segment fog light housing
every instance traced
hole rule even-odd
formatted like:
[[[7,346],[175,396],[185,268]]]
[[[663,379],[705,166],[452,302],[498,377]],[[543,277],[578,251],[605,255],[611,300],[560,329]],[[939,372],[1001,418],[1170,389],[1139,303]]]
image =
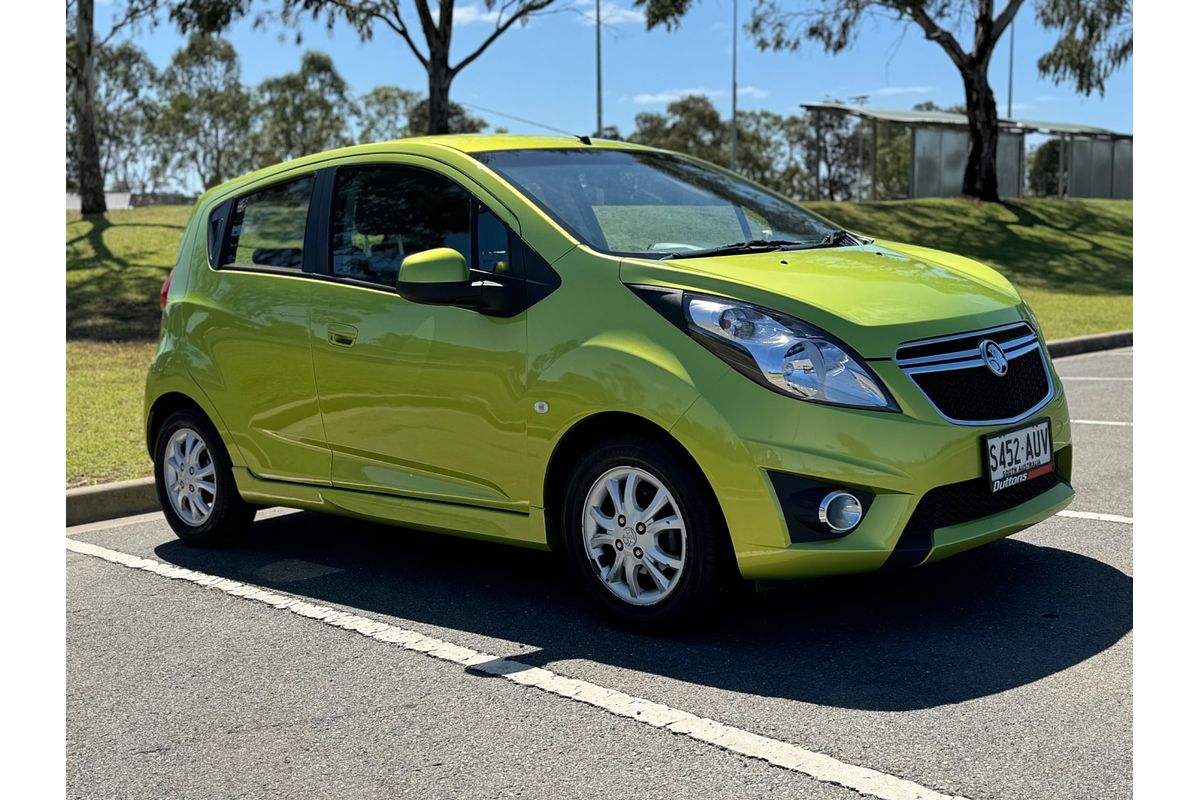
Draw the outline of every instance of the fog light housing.
[[[821,501],[818,508],[818,518],[820,522],[832,531],[839,533],[845,533],[854,529],[862,519],[864,510],[862,504],[855,495],[845,491],[839,490],[828,493]]]

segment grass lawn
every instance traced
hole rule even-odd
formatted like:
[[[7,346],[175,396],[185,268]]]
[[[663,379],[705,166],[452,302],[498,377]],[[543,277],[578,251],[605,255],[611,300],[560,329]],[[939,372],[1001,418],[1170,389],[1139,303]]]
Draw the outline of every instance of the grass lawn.
[[[146,367],[153,354],[159,319],[158,292],[174,259],[190,208],[181,206],[158,206],[85,218],[67,212],[67,478],[69,486],[149,475],[151,466],[142,441],[142,394]],[[1009,277],[1035,309],[1049,339],[1132,327],[1132,202],[1126,201],[1028,199],[1001,204],[977,204],[959,200],[928,200],[869,203],[813,203],[808,206],[848,228],[886,239],[916,243],[967,255],[992,265]]]
[[[109,213],[101,217],[81,218],[77,212],[66,213],[67,385],[67,446],[66,483],[70,486],[148,476],[151,466],[141,435],[142,399],[146,370],[155,348],[159,319],[158,303],[160,287],[175,259],[189,207],[161,206]]]
[[[66,478],[68,486],[136,478],[150,474],[151,463],[146,451],[141,426],[145,374],[156,345],[148,342],[107,343],[84,341],[68,341],[66,351],[67,429]]]

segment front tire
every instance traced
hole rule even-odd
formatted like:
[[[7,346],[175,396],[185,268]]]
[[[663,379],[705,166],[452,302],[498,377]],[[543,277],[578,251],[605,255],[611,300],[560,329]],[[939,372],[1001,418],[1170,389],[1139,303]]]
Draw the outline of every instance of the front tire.
[[[672,449],[631,438],[609,441],[584,455],[575,466],[566,484],[560,527],[565,553],[585,591],[609,619],[624,626],[646,631],[673,632],[692,627],[713,602],[728,571],[730,542],[722,514],[702,474],[691,462]]]
[[[156,488],[160,504],[169,524],[180,539],[190,544],[215,545],[228,543],[244,531],[254,518],[255,510],[241,498],[233,478],[230,460],[220,436],[206,417],[196,410],[184,409],[173,413],[165,420],[156,437],[154,452]]]

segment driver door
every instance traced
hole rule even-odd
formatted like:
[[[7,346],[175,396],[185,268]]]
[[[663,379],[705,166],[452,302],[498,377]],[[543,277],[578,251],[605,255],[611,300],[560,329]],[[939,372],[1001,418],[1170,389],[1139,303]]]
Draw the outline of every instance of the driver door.
[[[317,390],[327,440],[332,453],[333,486],[512,510],[528,510],[529,484],[523,468],[526,428],[526,313],[506,318],[484,315],[464,308],[418,304],[402,299],[394,288],[400,263],[407,254],[448,246],[461,252],[474,269],[505,272],[512,270],[511,250],[516,237],[489,208],[447,175],[414,166],[369,164],[338,167],[333,178],[329,236],[329,280],[321,283],[310,317]]]

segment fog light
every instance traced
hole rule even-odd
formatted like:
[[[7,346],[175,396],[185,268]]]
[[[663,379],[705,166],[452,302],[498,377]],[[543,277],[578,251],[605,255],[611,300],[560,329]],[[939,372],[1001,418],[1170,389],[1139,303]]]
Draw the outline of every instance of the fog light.
[[[833,531],[840,533],[845,533],[855,528],[859,523],[863,515],[862,503],[854,495],[844,491],[834,491],[825,496],[818,507],[818,517],[821,523]]]

